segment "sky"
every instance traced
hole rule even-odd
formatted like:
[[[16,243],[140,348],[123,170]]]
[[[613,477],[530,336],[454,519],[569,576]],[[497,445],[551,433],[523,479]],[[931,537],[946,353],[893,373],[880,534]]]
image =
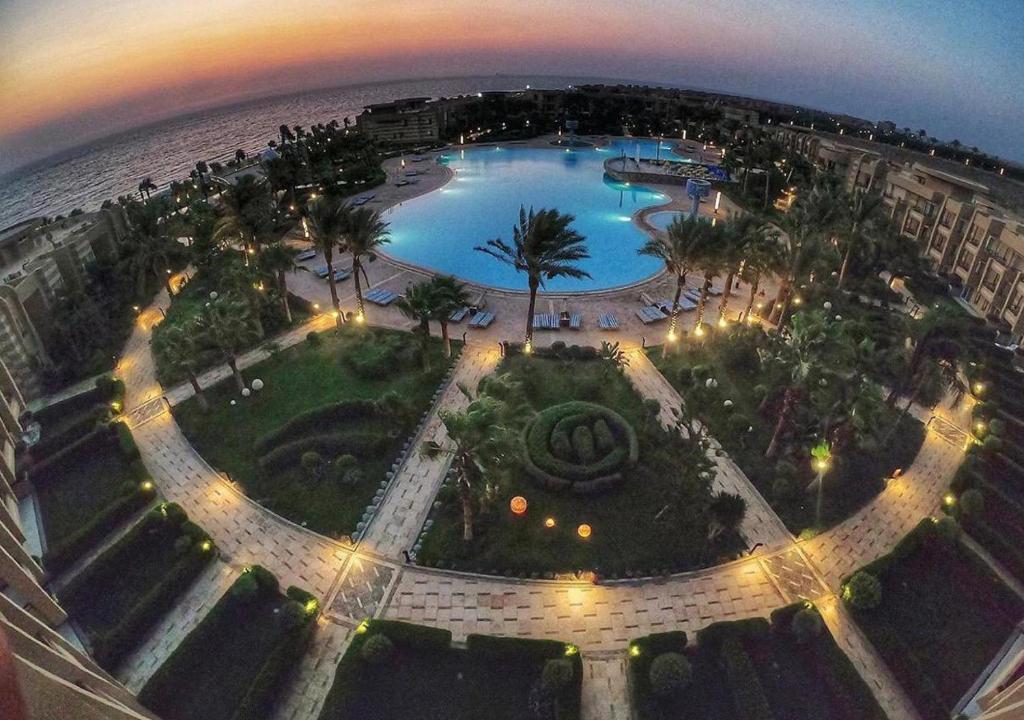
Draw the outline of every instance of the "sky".
[[[1024,0],[700,0],[335,0],[307,0],[297,3],[263,0],[0,0],[0,171],[121,130],[199,109],[266,95],[375,80],[493,74],[602,76],[704,88],[806,105],[874,120],[884,119],[1024,162],[1024,125],[1017,116],[1024,105],[1024,43]]]

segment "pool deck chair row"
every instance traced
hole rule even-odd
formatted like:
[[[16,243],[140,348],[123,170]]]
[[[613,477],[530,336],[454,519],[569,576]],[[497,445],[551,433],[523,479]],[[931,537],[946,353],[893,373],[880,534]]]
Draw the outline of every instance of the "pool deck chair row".
[[[481,329],[486,328],[494,321],[495,317],[494,313],[482,311],[475,314],[468,324],[469,327]]]
[[[557,330],[564,326],[574,330],[580,330],[582,326],[582,315],[579,313],[570,313],[566,312],[561,316],[556,313],[546,313],[534,314],[533,319],[533,328],[537,330]]]
[[[648,305],[637,309],[636,314],[643,324],[649,324],[661,321],[669,317],[660,308],[652,305]]]
[[[384,306],[390,305],[393,302],[398,298],[397,294],[389,290],[377,288],[365,294],[364,299],[377,305]]]
[[[620,326],[617,318],[614,314],[608,313],[606,314],[602,314],[598,316],[598,325],[601,330],[618,330]]]

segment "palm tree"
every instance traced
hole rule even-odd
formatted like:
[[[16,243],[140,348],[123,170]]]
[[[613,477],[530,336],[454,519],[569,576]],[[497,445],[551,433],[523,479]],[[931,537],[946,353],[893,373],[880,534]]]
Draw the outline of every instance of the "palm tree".
[[[676,278],[676,288],[673,300],[668,336],[668,340],[675,340],[680,309],[679,301],[690,269],[697,261],[699,248],[704,244],[703,237],[708,231],[709,224],[697,217],[679,216],[669,226],[665,234],[658,234],[647,239],[643,246],[638,250],[638,254],[658,258],[664,263],[666,270]],[[668,343],[663,345],[663,357],[667,355]]]
[[[577,262],[590,257],[583,237],[568,226],[575,220],[574,216],[560,213],[554,209],[542,209],[535,213],[532,207],[528,213],[521,205],[518,224],[513,228],[511,245],[498,238],[489,241],[483,246],[476,246],[476,250],[487,254],[527,275],[530,294],[526,323],[525,344],[526,353],[532,351],[533,321],[537,291],[548,280],[563,276],[579,279],[591,277],[588,273],[576,266]]]
[[[356,295],[356,320],[361,323],[365,318],[365,313],[360,274],[366,281],[369,287],[369,282],[362,264],[362,258],[377,250],[383,245],[390,242],[387,223],[382,220],[378,212],[368,208],[347,206],[346,221],[343,237],[343,248],[352,254],[352,266]]]
[[[890,360],[897,371],[897,377],[886,399],[886,404],[893,408],[900,397],[909,398],[908,407],[931,384],[934,388],[936,376],[944,377],[948,385],[957,385],[957,366],[966,340],[967,332],[962,319],[945,308],[940,307],[928,311],[920,320],[905,320],[906,340],[902,346],[896,348]]]
[[[208,401],[198,380],[197,373],[201,366],[201,358],[203,351],[201,328],[188,325],[170,325],[154,336],[153,343],[153,350],[170,367],[185,374],[193,388],[199,406],[205,413],[209,408]]]
[[[230,245],[240,241],[244,252],[254,251],[269,235],[272,226],[271,211],[271,199],[265,182],[250,176],[242,176],[229,190],[222,194],[223,212],[216,224],[213,237],[219,244]]]
[[[732,296],[733,284],[737,276],[745,266],[745,261],[749,250],[764,235],[765,226],[761,218],[751,214],[745,214],[735,218],[726,227],[723,239],[722,254],[723,266],[728,272],[722,297],[719,306],[719,323],[722,324],[727,321],[728,304]]]
[[[292,315],[288,298],[287,273],[304,268],[295,262],[296,249],[281,242],[276,242],[266,247],[259,257],[259,263],[262,269],[275,278],[282,301],[288,323],[292,324]]]
[[[709,224],[708,230],[701,238],[702,242],[697,249],[697,259],[704,271],[702,284],[698,304],[695,330],[695,334],[699,336],[703,334],[703,320],[713,278],[717,275],[726,267],[727,257],[726,247],[729,241],[728,236],[723,227]]]
[[[209,171],[207,164],[203,161],[198,161],[195,165],[196,176],[198,179],[199,187],[205,199],[208,199],[208,194],[205,176]]]
[[[442,302],[437,293],[435,288],[430,281],[423,281],[408,288],[405,294],[396,301],[396,306],[403,315],[418,322],[418,331],[420,335],[423,367],[424,371],[428,371],[430,367],[429,339],[430,341],[429,321],[437,317]]]
[[[242,148],[238,148],[235,153],[234,158],[236,165],[240,165],[246,158],[246,153]]]
[[[147,202],[151,199],[151,191],[156,190],[157,187],[150,177],[146,177],[139,183],[138,188],[140,197],[144,195]]]
[[[237,365],[237,357],[261,338],[261,333],[253,315],[250,305],[242,300],[226,294],[209,303],[198,318],[194,330],[199,341],[219,351],[230,368],[240,393],[245,389],[244,379]]]
[[[436,299],[436,319],[440,326],[445,357],[451,358],[452,353],[448,327],[449,318],[452,313],[466,306],[468,302],[468,295],[464,285],[451,276],[435,276],[431,281],[432,288]]]
[[[741,322],[746,321],[752,310],[760,285],[761,280],[764,276],[781,273],[785,266],[784,261],[783,248],[778,232],[765,228],[764,232],[754,237],[747,247],[740,275],[750,286],[749,297],[745,308],[740,317]]]
[[[313,244],[323,255],[327,271],[327,276],[332,302],[333,312],[338,328],[345,322],[341,312],[334,273],[334,252],[347,226],[347,205],[337,196],[320,196],[306,206],[307,224]]]
[[[864,237],[873,235],[879,231],[878,225],[882,218],[880,210],[882,206],[882,195],[878,192],[871,192],[869,188],[865,191],[856,191],[849,199],[845,220],[849,223],[848,229],[838,235],[845,245],[845,249],[839,272],[837,287],[842,288],[845,283],[849,269],[850,260],[855,247],[859,245]]]
[[[146,276],[150,273],[165,286],[169,295],[173,295],[170,279],[171,274],[170,257],[176,248],[176,243],[169,238],[166,223],[162,218],[159,204],[147,203],[143,204],[135,203],[129,206],[129,216],[131,223],[129,265],[136,278],[136,296],[141,297],[145,294]]]

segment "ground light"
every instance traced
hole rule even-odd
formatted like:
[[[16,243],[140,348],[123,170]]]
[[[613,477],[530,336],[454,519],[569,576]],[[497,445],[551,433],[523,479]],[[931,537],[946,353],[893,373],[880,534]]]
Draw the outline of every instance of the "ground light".
[[[592,527],[588,524],[584,523],[579,525],[577,529],[577,533],[580,538],[585,539],[589,538],[592,534]]]
[[[951,508],[955,505],[957,500],[956,496],[951,493],[946,493],[943,498],[943,503],[947,508]]]
[[[555,518],[551,517],[547,517],[544,521],[544,527],[550,529],[556,527],[556,522]]]
[[[630,657],[637,657],[641,654],[641,650],[639,646],[640,645],[632,644],[629,647],[629,653]]]
[[[526,498],[522,496],[514,496],[510,502],[510,509],[513,514],[518,515],[522,515],[526,513],[528,506],[528,502]]]
[[[826,442],[820,443],[811,450],[812,461],[812,465],[817,474],[817,481],[816,525],[820,528],[823,500],[824,475],[829,470],[831,462],[831,454],[829,446]]]

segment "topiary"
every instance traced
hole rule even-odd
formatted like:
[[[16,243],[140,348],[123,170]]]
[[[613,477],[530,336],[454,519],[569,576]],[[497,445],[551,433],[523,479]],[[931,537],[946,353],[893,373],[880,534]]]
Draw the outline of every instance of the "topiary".
[[[573,458],[572,446],[568,434],[564,431],[559,429],[552,432],[550,444],[552,454],[556,457],[562,460],[571,462]]]
[[[232,597],[241,602],[246,603],[250,602],[257,596],[259,589],[259,585],[255,577],[251,573],[247,572],[241,575],[234,583],[231,587],[230,592]]]
[[[248,573],[255,579],[259,586],[271,593],[276,594],[279,589],[279,582],[275,575],[270,571],[262,566],[258,565],[252,565],[249,569]]]
[[[823,621],[817,610],[812,607],[807,607],[794,614],[791,624],[791,629],[797,641],[802,644],[807,642],[821,634],[824,627]]]
[[[724,492],[719,492],[714,495],[709,509],[716,523],[725,530],[737,530],[742,523],[746,512],[746,501],[741,495]]]
[[[385,634],[377,633],[368,638],[364,643],[360,651],[361,657],[368,663],[374,665],[380,665],[389,659],[392,655],[394,651],[394,646],[391,640]]]
[[[322,341],[318,333],[310,331],[306,336],[307,343],[313,347],[317,347],[321,345]]]
[[[168,503],[163,506],[163,513],[167,519],[173,526],[178,527],[189,519],[186,512],[178,503]]]
[[[291,601],[285,603],[281,608],[279,619],[283,626],[287,628],[294,628],[299,626],[306,622],[309,616],[301,604],[295,601]]]
[[[613,450],[616,444],[614,436],[605,419],[598,417],[594,423],[592,429],[594,443],[600,455],[605,455]]]
[[[659,697],[668,697],[685,688],[692,681],[692,670],[689,662],[681,653],[667,652],[655,657],[649,668],[649,680],[652,692]]]
[[[984,497],[980,490],[972,488],[965,491],[960,495],[959,502],[960,509],[964,516],[979,516],[984,510]]]
[[[643,402],[643,406],[645,410],[650,416],[655,417],[659,415],[661,407],[659,401],[653,398],[646,398]]]
[[[319,477],[323,461],[322,455],[314,450],[309,450],[302,453],[300,460],[301,467],[314,479]]]
[[[694,375],[692,369],[688,367],[680,367],[677,372],[677,382],[680,387],[687,388],[694,384]]]
[[[571,442],[574,452],[581,463],[588,465],[596,461],[597,457],[593,435],[589,427],[582,425],[578,425],[573,429],[571,437]]]
[[[866,610],[876,608],[882,601],[882,586],[878,578],[866,571],[861,570],[854,574],[843,588],[842,598],[856,609]]]
[[[188,552],[192,545],[192,538],[186,535],[182,535],[175,540],[174,545],[174,550],[176,554],[183,555]]]
[[[339,470],[345,470],[355,466],[359,463],[353,454],[342,454],[335,458],[334,463],[335,468]]]
[[[956,542],[960,534],[960,526],[954,518],[949,516],[945,516],[935,521],[935,526],[936,534],[944,544],[951,545]]]
[[[564,658],[547,659],[543,667],[541,678],[541,684],[543,689],[551,693],[557,693],[567,687],[573,679],[574,675],[574,668],[570,661]]]

